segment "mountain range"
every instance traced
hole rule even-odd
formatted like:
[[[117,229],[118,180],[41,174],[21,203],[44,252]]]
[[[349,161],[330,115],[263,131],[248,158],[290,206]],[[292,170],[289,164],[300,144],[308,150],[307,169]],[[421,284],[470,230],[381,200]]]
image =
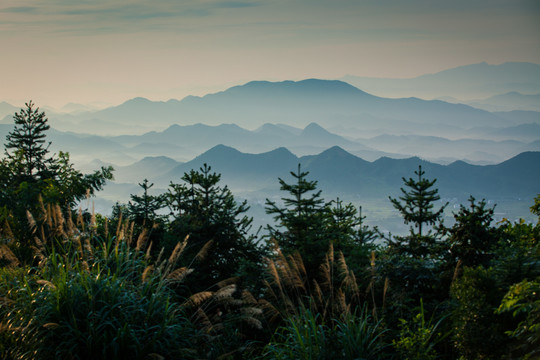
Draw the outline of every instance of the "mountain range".
[[[416,157],[404,159],[395,159],[383,157],[371,162],[351,154],[336,145],[318,154],[298,157],[285,148],[278,148],[271,151],[258,154],[243,153],[231,147],[218,145],[189,161],[172,167],[174,160],[162,157],[142,160],[132,165],[131,169],[141,167],[146,170],[139,172],[152,175],[149,179],[156,182],[157,186],[166,186],[170,181],[181,178],[184,173],[201,167],[205,163],[211,165],[215,171],[222,174],[224,182],[235,190],[248,191],[277,186],[277,178],[286,176],[289,171],[295,171],[299,164],[317,180],[326,192],[335,193],[353,193],[366,197],[383,196],[397,193],[402,183],[401,177],[410,177],[420,164],[429,176],[437,178],[442,194],[446,197],[466,197],[470,195],[489,198],[533,198],[540,190],[540,167],[535,165],[540,164],[540,152],[525,152],[499,164],[484,166],[474,165],[459,161],[444,165],[429,162]]]
[[[540,94],[540,65],[531,63],[519,62],[509,62],[497,65],[493,65],[483,62],[449,69],[433,74],[426,74],[414,78],[398,79],[371,78],[367,77],[346,76],[340,79],[371,93],[394,97],[416,96],[428,99],[450,97],[463,101],[467,101],[505,94],[509,92],[519,92],[525,94]]]
[[[290,178],[289,171],[295,170],[299,163],[313,175],[327,195],[365,204],[373,220],[402,222],[389,204],[387,197],[399,195],[402,176],[411,176],[420,163],[429,176],[437,177],[442,196],[456,206],[471,195],[499,202],[498,216],[527,216],[530,199],[539,191],[537,183],[540,145],[540,113],[538,105],[540,90],[540,65],[525,63],[507,63],[495,66],[482,63],[465,66],[411,79],[377,79],[349,77],[339,80],[308,79],[299,81],[254,81],[201,97],[189,96],[181,100],[153,101],[143,98],[134,98],[119,105],[98,110],[91,106],[68,104],[60,111],[51,110],[44,104],[36,104],[46,111],[51,127],[47,136],[53,152],[68,151],[77,167],[88,171],[104,164],[113,164],[116,169],[116,181],[108,185],[97,200],[110,207],[112,201],[125,201],[140,188],[136,185],[147,177],[156,184],[155,191],[164,191],[170,181],[179,181],[183,173],[207,163],[223,175],[223,179],[238,195],[249,199],[253,211],[264,217],[264,198],[269,197],[280,200],[277,177]],[[13,127],[12,115],[18,108],[2,101],[0,107],[0,137],[5,137]]]
[[[154,102],[141,98],[132,99],[118,106],[96,112],[70,115],[68,119],[58,116],[59,120],[75,122],[83,126],[96,125],[96,120],[125,126],[124,133],[128,133],[131,128],[163,128],[174,124],[187,125],[199,123],[214,125],[229,123],[252,129],[267,123],[282,123],[296,127],[304,127],[314,121],[323,126],[337,124],[365,127],[371,130],[392,127],[396,130],[406,130],[413,133],[421,129],[429,131],[442,126],[459,129],[477,126],[506,126],[508,122],[488,112],[460,104],[453,104],[437,100],[428,101],[415,98],[391,99],[373,96],[342,81],[310,79],[295,82],[287,81],[274,83],[265,81],[257,81],[234,87],[222,92],[201,97],[189,96],[180,101]]]
[[[524,152],[508,160],[495,165],[474,165],[459,161],[446,165],[429,162],[416,157],[397,159],[382,157],[374,161],[367,161],[335,146],[316,155],[296,156],[284,147],[257,154],[245,153],[224,145],[218,145],[189,161],[183,163],[167,157],[147,157],[128,166],[117,167],[115,174],[116,180],[98,195],[98,202],[104,199],[110,200],[105,206],[109,208],[113,201],[129,201],[129,195],[142,191],[137,185],[146,178],[155,185],[154,191],[163,193],[171,182],[181,183],[182,174],[209,164],[214,172],[221,173],[221,186],[227,185],[239,198],[246,199],[252,208],[251,213],[261,224],[272,220],[264,213],[264,202],[267,197],[279,202],[285,194],[279,190],[278,177],[290,183],[294,181],[290,171],[296,172],[300,163],[302,171],[309,171],[308,180],[316,180],[327,201],[338,198],[363,206],[372,223],[378,224],[391,231],[404,231],[402,221],[388,200],[388,196],[400,196],[400,189],[403,185],[402,178],[415,177],[414,172],[420,164],[428,179],[437,179],[436,185],[443,200],[451,203],[445,217],[451,222],[451,210],[466,201],[470,195],[480,199],[484,198],[491,204],[497,204],[497,219],[507,218],[516,219],[520,217],[533,221],[528,209],[532,200],[540,191],[540,166],[540,152]]]

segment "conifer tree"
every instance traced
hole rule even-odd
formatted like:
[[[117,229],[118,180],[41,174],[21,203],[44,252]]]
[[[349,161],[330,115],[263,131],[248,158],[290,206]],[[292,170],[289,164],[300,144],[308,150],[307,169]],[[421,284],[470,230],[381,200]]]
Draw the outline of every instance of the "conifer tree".
[[[21,174],[27,179],[44,170],[53,163],[52,159],[47,157],[50,142],[46,145],[46,132],[50,127],[44,112],[39,112],[39,108],[34,108],[34,103],[32,101],[25,103],[26,108],[15,113],[13,117],[15,125],[14,130],[6,136],[5,153],[8,159],[18,161],[20,166]]]
[[[345,250],[353,246],[361,246],[368,245],[378,237],[379,233],[377,227],[371,228],[363,222],[367,218],[362,215],[362,209],[361,205],[358,210],[350,203],[344,203],[341,199],[337,198],[336,200],[330,202],[327,211],[328,219],[329,219],[326,230],[334,244],[334,248]]]
[[[207,248],[208,252],[202,261],[197,264],[197,270],[190,277],[194,288],[201,290],[215,284],[216,281],[239,275],[255,277],[257,273],[256,268],[261,264],[263,252],[256,244],[254,235],[249,234],[252,218],[245,215],[249,208],[246,201],[238,203],[227,186],[219,186],[221,175],[211,171],[211,167],[205,164],[198,171],[192,170],[181,178],[185,183],[177,184],[171,183],[167,195],[166,201],[173,218],[170,224],[170,232],[176,235],[182,240],[189,235],[188,246],[185,252],[187,259],[194,258],[202,248]]]
[[[424,233],[425,227],[437,225],[441,220],[444,210],[448,203],[436,210],[434,208],[434,203],[440,200],[437,188],[433,188],[436,179],[430,180],[424,177],[425,173],[420,165],[416,173],[417,179],[403,177],[402,179],[405,185],[408,189],[401,188],[402,195],[398,199],[390,197],[389,198],[393,205],[401,214],[404,220],[405,224],[412,224],[410,227],[410,235],[405,237],[396,237],[395,240],[389,240],[390,247],[411,255],[424,257],[434,255],[436,239],[431,229]]]
[[[276,227],[268,225],[267,228],[270,238],[275,239],[285,254],[291,254],[298,251],[302,257],[305,267],[309,274],[315,274],[327,250],[331,240],[327,231],[328,213],[328,206],[321,197],[321,190],[317,190],[317,181],[310,181],[306,179],[309,172],[302,171],[299,163],[297,172],[289,172],[297,182],[290,184],[286,183],[283,179],[279,178],[280,190],[290,193],[290,197],[282,198],[285,207],[280,207],[274,201],[266,200],[266,213],[274,215],[274,219],[277,223]]]
[[[47,204],[59,204],[66,212],[71,211],[74,205],[79,201],[99,190],[105,185],[106,180],[112,179],[112,167],[104,167],[90,174],[83,174],[75,169],[69,158],[69,154],[65,152],[49,156],[48,150],[50,143],[46,143],[46,131],[50,129],[45,114],[30,101],[26,106],[14,115],[14,129],[6,136],[5,151],[5,157],[0,160],[0,232],[9,227],[8,233],[13,234],[21,241],[22,247],[27,247],[32,238],[31,229],[28,225],[27,210],[38,220],[43,217],[43,210]]]
[[[143,190],[143,195],[131,195],[131,200],[128,204],[128,209],[130,216],[135,223],[139,225],[149,227],[158,218],[156,212],[164,206],[165,195],[150,195],[149,190],[153,187],[153,183],[149,184],[148,179],[144,179],[144,182],[138,184]]]
[[[459,211],[454,214],[455,223],[451,228],[447,230],[449,249],[449,253],[454,263],[461,260],[463,266],[475,267],[479,265],[487,266],[488,263],[493,254],[491,253],[502,236],[501,228],[497,228],[490,226],[493,220],[494,208],[488,208],[485,199],[477,203],[475,198],[471,196],[469,199],[469,208],[461,205]]]
[[[389,198],[393,205],[403,216],[405,224],[413,223],[414,227],[410,227],[411,234],[416,235],[423,236],[423,229],[424,225],[434,225],[439,222],[443,213],[447,203],[436,211],[433,210],[435,202],[441,199],[438,193],[438,189],[432,188],[437,179],[429,180],[422,176],[425,174],[420,164],[418,171],[415,172],[419,179],[408,178],[410,179],[401,178],[408,190],[401,188],[402,196],[397,199],[390,197]],[[418,232],[415,232],[414,228],[418,228]]]

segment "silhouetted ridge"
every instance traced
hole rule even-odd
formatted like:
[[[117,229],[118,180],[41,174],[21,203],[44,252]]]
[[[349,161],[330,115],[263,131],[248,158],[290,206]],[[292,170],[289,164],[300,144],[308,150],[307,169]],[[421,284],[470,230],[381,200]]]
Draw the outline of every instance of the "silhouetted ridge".
[[[222,155],[233,155],[244,154],[232,147],[226,146],[222,144],[220,144],[213,147],[204,153],[199,156],[199,157],[217,154]]]
[[[331,133],[316,123],[313,122],[309,124],[303,129],[302,134],[304,136],[327,136]]]
[[[144,105],[149,104],[154,102],[144,97],[136,97],[131,99],[130,99],[121,104],[122,105]]]
[[[173,164],[177,165],[178,163],[177,161],[169,157],[165,156],[147,156],[136,162],[135,164],[142,164],[140,165],[147,164],[154,164],[158,163],[163,164]]]
[[[227,96],[225,97],[242,95],[253,96],[275,96],[282,97],[291,95],[305,97],[345,96],[350,95],[356,96],[360,95],[373,97],[371,95],[343,81],[335,80],[308,79],[300,81],[291,81],[289,80],[280,82],[258,81],[252,81],[242,85],[232,87],[220,93],[207,95],[202,98],[218,96]]]

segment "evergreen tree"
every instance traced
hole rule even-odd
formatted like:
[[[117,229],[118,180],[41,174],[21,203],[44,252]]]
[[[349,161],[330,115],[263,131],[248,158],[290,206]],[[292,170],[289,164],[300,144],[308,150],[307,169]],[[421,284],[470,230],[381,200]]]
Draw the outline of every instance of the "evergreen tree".
[[[334,248],[341,249],[345,252],[352,247],[367,245],[376,239],[379,235],[377,227],[371,228],[364,224],[365,216],[362,216],[362,206],[357,209],[350,203],[345,204],[338,198],[330,202],[327,210],[328,220],[326,231],[334,244]]]
[[[258,273],[258,267],[261,263],[264,251],[257,246],[254,235],[249,235],[252,219],[245,215],[249,208],[246,201],[238,203],[227,186],[222,187],[218,185],[222,175],[211,172],[211,167],[206,164],[198,171],[192,170],[182,176],[183,184],[171,184],[167,194],[167,205],[171,211],[172,220],[170,224],[170,232],[176,235],[182,240],[189,235],[188,246],[185,252],[187,259],[195,258],[204,247],[209,252],[196,266],[196,271],[190,277],[193,290],[200,289],[206,289],[220,280],[239,275],[245,277],[256,278]]]
[[[143,190],[143,195],[131,195],[131,200],[128,204],[128,210],[130,217],[137,225],[145,227],[151,227],[153,223],[159,219],[159,216],[155,213],[159,210],[164,207],[165,195],[150,195],[149,190],[153,187],[153,183],[149,184],[148,180],[145,178],[143,182],[138,184]]]
[[[274,201],[266,200],[266,213],[274,215],[277,226],[268,225],[267,228],[270,238],[276,239],[284,254],[291,254],[298,251],[302,257],[308,274],[314,275],[323,260],[331,240],[327,231],[328,219],[328,206],[321,197],[321,190],[317,190],[317,181],[309,181],[305,178],[310,173],[301,171],[301,167],[299,163],[297,172],[290,172],[297,183],[289,184],[279,177],[280,190],[288,192],[291,196],[283,199],[284,207],[279,207]]]
[[[48,167],[54,163],[53,159],[47,157],[50,143],[46,144],[46,132],[50,127],[47,123],[47,119],[44,112],[39,112],[39,108],[34,108],[34,104],[31,100],[29,103],[25,103],[26,107],[13,115],[15,126],[14,130],[6,136],[5,153],[8,159],[18,162],[20,174],[26,178],[30,178],[37,174],[38,175]]]
[[[449,253],[452,258],[454,264],[460,259],[463,266],[475,267],[479,265],[487,266],[492,255],[491,253],[502,236],[501,228],[492,227],[494,208],[486,208],[487,203],[483,200],[477,203],[472,195],[469,199],[470,204],[468,208],[462,205],[458,213],[454,214],[455,224],[447,232],[448,237]]]
[[[346,247],[353,244],[356,240],[357,228],[361,221],[361,220],[357,215],[357,209],[351,204],[343,204],[343,201],[338,198],[330,203],[327,210],[328,214],[328,220],[327,231],[329,235],[329,239],[333,242],[335,248]]]
[[[413,224],[410,227],[410,235],[403,237],[397,237],[393,240],[389,239],[390,248],[397,250],[398,253],[407,253],[414,256],[426,257],[427,256],[436,256],[436,234],[433,234],[431,228],[427,233],[423,233],[426,226],[433,226],[440,223],[444,210],[448,203],[445,204],[437,210],[434,210],[434,203],[441,199],[437,189],[433,187],[437,179],[432,180],[426,179],[420,165],[418,171],[414,171],[418,179],[408,178],[401,178],[408,189],[401,188],[402,195],[397,199],[390,197],[389,198],[393,205],[401,214],[404,220],[405,224]]]
[[[15,235],[23,248],[31,245],[26,243],[32,239],[31,233],[32,229],[28,226],[27,211],[31,213],[37,221],[43,218],[43,210],[47,204],[60,204],[65,211],[71,211],[74,205],[79,201],[99,190],[105,185],[106,180],[112,179],[113,167],[103,167],[91,174],[83,174],[75,169],[69,158],[69,154],[64,152],[50,156],[48,150],[50,143],[46,144],[46,131],[50,128],[44,113],[39,112],[39,108],[34,108],[34,104],[30,101],[24,109],[14,115],[15,128],[6,136],[5,151],[6,156],[0,161],[0,207],[1,211],[0,226],[0,233]]]
[[[416,235],[423,236],[423,228],[424,224],[429,225],[436,225],[440,220],[445,208],[448,203],[437,210],[433,212],[434,202],[440,200],[437,188],[432,189],[437,179],[429,180],[423,177],[425,173],[419,165],[419,170],[414,172],[418,176],[417,180],[410,178],[409,179],[401,178],[408,190],[401,188],[402,196],[397,199],[390,197],[389,198],[393,205],[403,216],[405,224],[413,223],[414,227],[410,226],[410,231],[412,235]],[[416,227],[419,232],[414,232]]]

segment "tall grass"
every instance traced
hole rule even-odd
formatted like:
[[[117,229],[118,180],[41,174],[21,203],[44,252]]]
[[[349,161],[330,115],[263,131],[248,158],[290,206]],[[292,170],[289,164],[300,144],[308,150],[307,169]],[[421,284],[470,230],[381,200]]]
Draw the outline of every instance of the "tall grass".
[[[388,344],[384,342],[383,337],[386,331],[379,321],[375,321],[367,311],[365,307],[357,314],[355,313],[346,315],[341,319],[334,319],[328,323],[323,320],[319,314],[314,313],[308,308],[300,307],[298,314],[287,319],[284,325],[278,328],[271,342],[265,347],[262,359],[303,359],[307,360],[320,359],[378,359],[383,357]]]
[[[383,356],[388,344],[384,338],[386,331],[382,323],[372,316],[366,304],[367,294],[374,289],[372,284],[362,293],[358,287],[355,275],[348,267],[344,255],[340,252],[335,254],[331,244],[320,269],[320,276],[316,279],[309,279],[306,275],[300,255],[296,254],[286,257],[275,247],[276,258],[268,261],[269,279],[266,283],[268,294],[265,308],[271,322],[280,323],[271,341],[264,349],[262,357],[266,359],[373,359]]]
[[[316,279],[308,278],[301,256],[297,253],[285,257],[277,245],[274,250],[276,255],[274,259],[267,259],[267,278],[265,282],[267,302],[265,304],[265,309],[271,322],[275,322],[292,315],[298,315],[298,311],[302,306],[321,316],[325,320],[339,317],[346,314],[350,314],[352,310],[362,303],[364,296],[358,287],[354,273],[348,269],[343,253],[335,253],[331,243],[329,249],[320,268],[320,276]]]
[[[229,333],[223,330],[230,319],[256,328],[261,326],[257,316],[261,311],[247,294],[238,295],[234,284],[221,284],[218,290],[194,294],[187,298],[179,298],[173,289],[193,271],[189,266],[182,266],[180,259],[189,239],[180,240],[169,257],[161,253],[156,260],[150,257],[150,248],[145,231],[135,238],[132,223],[120,220],[115,235],[98,236],[94,215],[85,220],[81,213],[72,222],[71,215],[64,216],[58,206],[42,206],[42,213],[35,218],[28,214],[35,241],[33,248],[36,266],[15,269],[3,269],[0,273],[0,348],[2,359],[88,359],[211,358],[238,350],[226,339],[220,342]],[[205,248],[197,256],[204,257]]]

